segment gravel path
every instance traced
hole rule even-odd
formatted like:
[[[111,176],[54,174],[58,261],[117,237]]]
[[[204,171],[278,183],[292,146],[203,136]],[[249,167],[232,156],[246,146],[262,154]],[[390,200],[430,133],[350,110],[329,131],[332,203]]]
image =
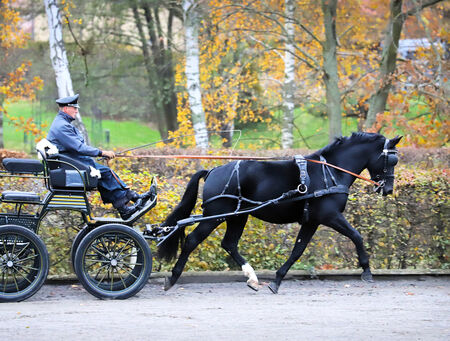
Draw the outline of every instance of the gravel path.
[[[450,340],[450,277],[423,277],[419,279],[382,280],[369,284],[353,279],[339,281],[333,280],[293,280],[283,282],[278,295],[273,295],[265,286],[258,292],[254,292],[241,283],[220,283],[202,284],[196,283],[177,285],[168,292],[162,291],[162,283],[150,283],[136,296],[124,301],[102,301],[90,296],[79,284],[67,285],[46,285],[33,297],[25,302],[0,304],[0,340],[163,340],[301,340]]]

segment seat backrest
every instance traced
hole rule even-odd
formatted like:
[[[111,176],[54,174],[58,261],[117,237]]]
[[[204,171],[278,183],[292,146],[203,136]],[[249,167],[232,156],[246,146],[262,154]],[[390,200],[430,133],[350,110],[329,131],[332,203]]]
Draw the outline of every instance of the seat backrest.
[[[45,160],[48,166],[49,179],[51,187],[58,189],[68,190],[75,189],[93,190],[97,187],[98,181],[97,177],[90,176],[91,171],[89,166],[81,162],[66,155],[61,154],[49,155]]]

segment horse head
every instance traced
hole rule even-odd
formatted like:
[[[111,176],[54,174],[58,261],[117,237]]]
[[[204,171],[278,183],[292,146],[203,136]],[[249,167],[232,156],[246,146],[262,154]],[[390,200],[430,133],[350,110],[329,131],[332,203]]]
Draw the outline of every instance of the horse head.
[[[398,136],[390,140],[386,138],[384,144],[381,154],[377,154],[370,158],[367,168],[371,176],[372,179],[380,184],[374,188],[377,193],[382,193],[384,197],[393,193],[394,183],[394,168],[398,161],[396,146],[403,136]]]

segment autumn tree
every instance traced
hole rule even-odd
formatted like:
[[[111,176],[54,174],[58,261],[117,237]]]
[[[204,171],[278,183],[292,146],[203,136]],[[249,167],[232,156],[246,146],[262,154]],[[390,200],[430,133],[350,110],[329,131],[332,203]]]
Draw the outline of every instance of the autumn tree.
[[[173,131],[177,129],[177,117],[174,74],[173,47],[173,23],[175,18],[181,19],[181,7],[178,2],[174,0],[170,1],[130,0],[129,3],[138,35],[141,49],[149,86],[149,95],[150,103],[156,113],[156,118],[158,125],[158,129],[162,137],[166,138],[169,131]],[[163,29],[160,16],[164,10],[167,14],[166,29]]]
[[[400,128],[407,133],[406,141],[415,144],[431,146],[445,144],[448,140],[449,120],[442,116],[449,103],[446,95],[445,72],[448,76],[448,70],[443,70],[443,62],[445,50],[441,44],[437,44],[432,35],[429,25],[430,21],[422,15],[425,8],[438,4],[441,0],[418,1],[414,0],[405,6],[402,0],[390,0],[390,17],[386,31],[378,74],[376,91],[369,100],[369,107],[365,124],[366,128],[373,128],[379,131],[382,127],[393,128],[391,120],[395,118],[397,123],[394,127]],[[421,49],[412,61],[402,63],[399,74],[397,70],[398,49],[400,37],[404,26],[407,20],[414,21],[415,25],[421,28],[424,36],[429,43],[429,47]],[[419,98],[423,98],[430,108],[431,114],[414,119],[408,118],[405,114],[409,108],[409,103],[406,98],[407,92],[401,89],[402,85],[402,79],[406,77],[416,80],[418,87],[409,92]],[[435,38],[441,36],[443,41],[448,40],[448,31],[445,30],[443,22],[441,27],[434,31]],[[389,95],[394,88],[397,92],[392,96],[390,112],[386,112]],[[401,104],[402,115],[396,114],[396,102]],[[430,20],[435,22],[436,16]],[[424,136],[430,137],[426,140]]]
[[[35,90],[42,88],[42,80],[38,77],[33,78],[30,82],[25,79],[31,63],[27,61],[19,61],[13,57],[14,50],[25,48],[28,37],[21,29],[20,24],[20,13],[14,8],[15,0],[1,0],[0,5],[0,41],[1,61],[2,67],[0,71],[0,148],[4,148],[3,121],[5,116],[9,117],[5,105],[11,102],[26,98],[33,99],[35,95]],[[10,117],[17,127],[38,136],[41,132],[40,127],[37,127],[32,121],[14,117]]]
[[[243,16],[233,17],[230,21],[222,20],[228,9],[220,7],[216,1],[202,2],[203,15],[198,35],[198,66],[198,73],[199,79],[194,87],[191,82],[196,76],[196,72],[192,68],[195,62],[191,62],[189,58],[196,59],[196,52],[192,57],[187,53],[186,61],[181,65],[177,65],[176,79],[178,87],[187,89],[178,93],[178,120],[180,128],[172,137],[195,135],[193,124],[193,111],[189,103],[190,99],[189,89],[201,92],[201,102],[205,115],[208,132],[217,132],[223,139],[223,146],[230,146],[236,119],[240,122],[256,122],[261,120],[258,107],[260,102],[255,95],[259,90],[258,65],[251,53],[255,43],[243,39],[236,27],[241,27],[247,18]],[[193,40],[187,37],[192,33],[187,30],[186,39],[186,44],[188,51]],[[187,140],[182,143],[192,143]],[[187,77],[191,78],[188,83]]]

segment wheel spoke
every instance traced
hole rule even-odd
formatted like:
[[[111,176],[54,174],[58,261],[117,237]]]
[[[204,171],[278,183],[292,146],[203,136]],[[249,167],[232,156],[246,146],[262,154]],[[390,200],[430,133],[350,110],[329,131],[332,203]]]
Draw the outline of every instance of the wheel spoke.
[[[30,256],[26,258],[21,259],[17,262],[22,262],[27,260],[35,258],[39,256],[40,255],[37,254]]]
[[[139,250],[136,251],[122,256],[123,257],[117,258],[117,260],[121,260],[127,258],[125,257],[133,256],[137,256],[139,252]]]
[[[98,284],[102,284],[100,283],[104,280],[106,276],[109,272],[109,267],[108,269],[105,273],[101,279],[98,283]]]
[[[7,282],[7,280],[5,280],[4,283],[4,287],[3,292],[6,292]],[[9,277],[8,275],[7,277]]]
[[[14,268],[19,275],[26,280],[31,284],[33,282],[29,280],[29,279],[22,275],[22,274],[18,268],[14,267]]]
[[[99,249],[95,246],[93,245],[90,246],[99,254],[105,258],[107,258],[109,257],[105,254]]]
[[[126,246],[127,247],[131,240],[132,239],[128,239],[126,243],[118,253],[119,256],[124,250]]]
[[[104,241],[104,237],[101,237],[101,243],[104,247],[108,253],[111,253],[111,250],[106,246]]]
[[[121,265],[124,265],[131,269],[135,269],[132,267],[131,266],[131,265],[136,266],[141,266],[144,264],[142,263],[132,263],[120,262]]]
[[[124,287],[125,288],[127,288],[127,285],[126,285],[120,272],[118,270],[117,272]]]
[[[39,268],[35,268],[31,266],[21,265],[22,268],[29,269],[36,271],[39,271]]]
[[[108,260],[107,264],[101,266],[98,270],[99,271],[100,271],[104,268],[109,265],[110,262]],[[92,264],[87,267],[86,266],[86,270],[90,268],[96,264],[94,263]]]
[[[3,239],[3,236],[2,238],[2,242],[5,254],[6,254],[8,253],[6,247],[7,240],[7,236],[6,234],[6,239]]]
[[[110,263],[110,261],[109,260],[93,259],[86,259],[85,262],[101,263]]]
[[[136,279],[137,279],[137,276],[136,276],[126,269],[125,268],[121,268],[122,270],[126,272],[126,273],[130,275]]]
[[[94,279],[97,280],[97,278],[100,273],[100,271],[101,271],[110,264],[105,264],[107,265],[101,265],[103,266],[99,267],[95,276]],[[92,266],[91,264],[90,266]]]
[[[16,244],[17,240],[17,235],[15,235],[15,238],[13,246],[11,253],[12,254],[14,254]]]
[[[26,246],[22,248],[22,250],[15,256],[20,257],[21,254],[28,248],[31,243],[32,242],[28,242]]]
[[[114,267],[110,267],[111,273],[111,283],[110,287],[111,289],[109,290],[113,291],[114,275]]]
[[[19,291],[19,289],[16,276],[14,272],[13,275],[14,282],[17,290],[18,293]]]

